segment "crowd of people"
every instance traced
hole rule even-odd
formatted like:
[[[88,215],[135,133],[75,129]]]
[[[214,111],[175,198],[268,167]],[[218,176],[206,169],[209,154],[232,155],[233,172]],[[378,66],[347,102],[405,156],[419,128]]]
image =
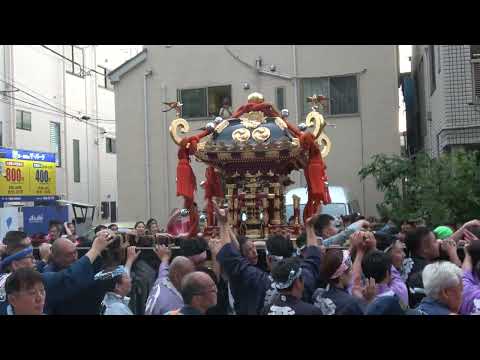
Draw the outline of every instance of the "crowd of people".
[[[277,230],[266,239],[262,251],[253,240],[237,234],[228,224],[225,210],[214,204],[218,232],[208,240],[199,235],[194,238],[174,238],[162,231],[156,219],[136,223],[134,229],[120,234],[116,225],[97,226],[93,242],[77,236],[74,224],[53,222],[50,226],[48,235],[34,241],[21,231],[8,231],[0,247],[0,315],[9,315],[242,315],[480,315],[480,220],[472,220],[455,229],[449,226],[439,226],[432,230],[417,221],[395,224],[389,221],[379,224],[357,215],[343,218],[340,227],[333,216],[319,212],[306,221],[304,232],[293,241],[288,230]]]

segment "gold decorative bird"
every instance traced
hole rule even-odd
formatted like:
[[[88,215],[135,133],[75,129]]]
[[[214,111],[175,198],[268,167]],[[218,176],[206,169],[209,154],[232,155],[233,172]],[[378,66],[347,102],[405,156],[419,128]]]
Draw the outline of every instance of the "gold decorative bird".
[[[172,110],[175,109],[177,113],[179,113],[183,104],[177,101],[173,101],[175,102],[163,102],[163,104],[168,106],[170,108],[162,110],[162,112],[167,112]]]

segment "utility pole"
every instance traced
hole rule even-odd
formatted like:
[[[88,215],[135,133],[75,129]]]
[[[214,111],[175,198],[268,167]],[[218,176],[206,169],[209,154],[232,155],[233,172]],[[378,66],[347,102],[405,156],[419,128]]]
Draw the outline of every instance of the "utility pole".
[[[16,133],[16,123],[15,100],[12,96],[9,99],[9,106],[8,115],[6,118],[7,120],[3,126],[5,131],[3,133],[5,137],[4,142],[6,146],[11,148],[16,149],[16,141],[15,137]],[[9,82],[13,84],[14,82],[14,45],[4,45],[5,69],[5,78],[9,79]],[[14,87],[10,85],[6,85],[5,90],[9,91],[14,90]]]

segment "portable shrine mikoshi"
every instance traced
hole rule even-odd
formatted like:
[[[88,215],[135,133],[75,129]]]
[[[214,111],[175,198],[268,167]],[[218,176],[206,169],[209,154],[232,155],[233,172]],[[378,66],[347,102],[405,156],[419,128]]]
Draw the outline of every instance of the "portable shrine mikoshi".
[[[303,212],[303,222],[315,213],[319,205],[330,203],[326,170],[323,159],[327,156],[331,148],[331,142],[323,131],[327,124],[319,111],[325,98],[317,95],[307,98],[312,104],[312,111],[308,114],[304,123],[296,125],[288,120],[288,110],[284,110],[280,113],[258,93],[251,93],[248,98],[248,102],[237,109],[230,119],[217,118],[196,135],[183,137],[178,134],[188,134],[190,130],[188,122],[181,117],[181,103],[176,108],[178,117],[170,124],[170,133],[173,141],[179,146],[177,172],[177,195],[184,198],[184,214],[188,214],[188,236],[195,236],[199,230],[199,216],[194,197],[196,186],[196,178],[190,165],[190,159],[192,155],[207,165],[203,184],[205,192],[207,223],[203,233],[208,236],[216,228],[212,200],[217,197],[219,203],[226,203],[228,207],[228,222],[238,233],[253,239],[263,239],[273,232],[284,229],[294,234],[299,234],[302,228],[299,201],[294,201],[294,219],[285,219],[285,188],[293,183],[288,175],[295,170],[304,170],[308,193],[308,201]]]

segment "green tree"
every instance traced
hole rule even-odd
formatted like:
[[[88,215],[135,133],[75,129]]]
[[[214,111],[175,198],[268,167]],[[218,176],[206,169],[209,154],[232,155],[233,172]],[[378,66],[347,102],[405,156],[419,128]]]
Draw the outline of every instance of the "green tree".
[[[422,152],[412,159],[399,156],[375,155],[370,163],[360,170],[359,175],[363,181],[368,176],[373,176],[376,181],[377,188],[384,193],[384,201],[376,206],[381,215],[389,218],[398,223],[413,218],[422,218],[431,226],[462,223],[480,216],[480,176],[479,153],[459,151],[443,155],[433,159]]]

